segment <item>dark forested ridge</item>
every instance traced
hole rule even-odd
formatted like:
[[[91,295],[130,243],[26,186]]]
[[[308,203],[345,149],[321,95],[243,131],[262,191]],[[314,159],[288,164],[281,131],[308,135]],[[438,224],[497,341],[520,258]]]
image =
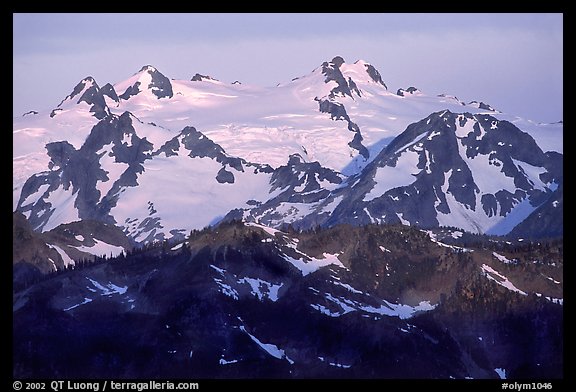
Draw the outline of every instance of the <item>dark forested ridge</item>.
[[[340,226],[299,232],[289,227],[283,232],[234,221],[192,233],[184,243],[157,242],[110,259],[104,257],[25,282],[15,281],[13,305],[14,377],[40,377],[191,378],[498,378],[504,371],[508,378],[550,379],[563,377],[563,244],[562,240],[534,242],[487,239],[472,241],[447,228],[432,233],[401,225]]]

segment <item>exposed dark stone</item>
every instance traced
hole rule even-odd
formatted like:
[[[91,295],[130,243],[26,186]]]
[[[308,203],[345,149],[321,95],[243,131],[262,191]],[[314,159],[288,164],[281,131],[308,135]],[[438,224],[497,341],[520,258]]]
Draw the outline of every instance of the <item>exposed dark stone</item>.
[[[331,119],[336,120],[342,120],[351,121],[345,109],[344,105],[334,101],[324,99],[322,100],[318,100],[319,104],[319,108],[320,112],[325,113],[330,113]]]
[[[498,202],[496,198],[493,194],[486,194],[482,196],[481,201],[482,206],[487,216],[491,217],[496,215],[497,214],[498,206]]]
[[[102,119],[111,113],[109,111],[102,93],[99,89],[95,81],[94,84],[85,91],[82,95],[78,101],[78,103],[85,102],[91,106],[90,112],[93,112],[95,117],[99,119]]]
[[[29,115],[34,115],[38,114],[38,112],[34,110],[30,110],[32,111],[29,111],[23,114],[22,117]]]
[[[157,98],[169,98],[173,97],[172,85],[169,79],[161,73],[156,69],[150,66],[146,66],[141,70],[147,69],[147,72],[151,75],[152,79],[148,87]]]
[[[226,170],[223,166],[219,171],[216,177],[216,180],[220,183],[228,183],[233,184],[235,179],[233,173]]]
[[[105,84],[100,90],[102,94],[107,96],[116,102],[119,102],[119,98],[113,86],[109,83]]]
[[[540,178],[543,182],[547,183],[556,182],[556,184],[563,184],[563,155],[557,152],[549,151],[544,154],[545,157],[544,166],[547,171],[544,173],[540,174]]]
[[[348,84],[350,91],[352,91],[357,92],[355,93],[359,95],[357,96],[361,96],[361,93],[354,81],[353,81],[350,76],[348,79]]]
[[[322,72],[325,76],[325,84],[331,81],[335,81],[338,85],[331,90],[329,97],[335,97],[337,94],[352,96],[348,83],[341,72],[339,68],[343,61],[342,57],[335,57],[331,63],[325,62],[322,65]]]
[[[145,139],[138,137],[132,125],[132,120],[129,113],[125,112],[121,117],[110,115],[99,122],[93,128],[81,148],[77,150],[70,144],[66,142],[56,142],[46,145],[51,160],[50,165],[51,171],[38,174],[29,178],[22,189],[21,197],[17,209],[22,212],[31,211],[30,222],[35,230],[41,229],[47,222],[54,210],[54,206],[46,201],[52,192],[59,190],[67,190],[76,194],[74,207],[78,209],[79,219],[92,219],[101,221],[105,223],[115,223],[109,212],[116,205],[118,194],[122,186],[136,186],[138,174],[144,170],[142,163],[151,157],[152,144]],[[112,144],[110,155],[114,156],[115,161],[129,165],[112,186],[107,195],[101,195],[96,186],[97,181],[109,181],[107,174],[100,166],[100,159],[102,155],[97,153],[106,144]],[[22,205],[23,201],[30,195],[38,191],[40,186],[47,183],[51,186],[31,205]],[[131,134],[131,145],[122,143],[125,134]]]
[[[178,150],[179,152],[180,145],[179,141],[177,137],[174,137],[168,141],[158,149],[155,153],[155,155],[160,155],[158,154],[164,153],[166,157],[168,157],[178,155]]]
[[[127,100],[131,97],[136,95],[140,92],[139,87],[141,83],[138,80],[135,84],[127,88],[124,93],[119,96],[120,99]]]
[[[51,119],[52,118],[58,114],[57,112],[61,111],[63,110],[59,108],[55,108],[57,109],[52,110],[50,114]]]
[[[345,109],[344,105],[338,102],[327,99],[316,99],[319,104],[319,110],[323,113],[330,113],[332,120],[344,120],[348,122],[348,130],[355,133],[354,138],[347,144],[351,147],[359,151],[360,154],[367,160],[369,156],[369,152],[366,147],[362,143],[363,138],[360,129],[356,123],[352,122]]]
[[[63,141],[61,142],[54,142],[46,144],[45,149],[46,147],[47,152],[51,159],[49,163],[49,167],[51,170],[56,166],[62,167],[67,165],[70,158],[76,151],[74,147],[68,142]]]
[[[58,106],[59,107],[63,102],[67,100],[71,100],[83,91],[87,83],[92,83],[90,84],[96,85],[96,83],[94,79],[90,76],[88,76],[81,81],[76,85],[71,93],[62,100]]]
[[[472,101],[468,103],[470,104],[468,105],[477,105],[479,109],[487,110],[491,111],[495,111],[496,110],[489,105],[483,102],[473,101]]]
[[[557,238],[563,236],[563,185],[560,185],[555,191],[548,195],[548,199],[535,210],[524,220],[517,225],[507,236],[511,238],[540,239],[545,238]]]
[[[362,144],[363,137],[361,136],[360,132],[356,132],[352,141],[348,143],[349,146],[354,149],[358,150],[361,155],[366,159],[370,158],[369,157],[369,152],[367,148]]]
[[[204,75],[197,73],[192,77],[191,81],[195,81],[210,80],[217,80],[207,75]],[[241,83],[237,81],[232,84]]]
[[[227,158],[222,147],[217,144],[200,132],[196,130],[196,128],[188,126],[181,131],[182,139],[182,143],[185,148],[190,151],[190,157],[207,157],[215,159],[225,160]]]
[[[58,106],[59,109],[54,109],[50,115],[50,117],[54,117],[56,114],[56,110],[63,110],[59,107],[66,101],[69,100],[71,101],[81,93],[82,93],[77,102],[77,103],[84,102],[91,106],[90,110],[96,118],[101,119],[110,114],[109,110],[105,102],[102,92],[94,79],[89,76],[78,83],[74,88],[71,94],[62,100]],[[86,88],[89,83],[90,87]]]
[[[410,87],[406,89],[399,88],[401,89],[398,89],[396,94],[400,96],[405,96],[406,93],[411,94],[413,94],[420,91],[416,88],[414,87]]]
[[[374,82],[378,83],[385,87],[387,89],[386,85],[383,81],[380,74],[376,68],[369,64],[364,64],[367,72]]]
[[[335,56],[331,61],[332,65],[333,63],[335,67],[338,68],[343,64],[345,63],[345,60],[340,56]]]

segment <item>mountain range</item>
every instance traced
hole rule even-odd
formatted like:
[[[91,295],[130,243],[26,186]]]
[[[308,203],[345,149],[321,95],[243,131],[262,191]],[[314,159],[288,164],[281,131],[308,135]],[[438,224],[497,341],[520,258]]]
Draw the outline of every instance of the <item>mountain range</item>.
[[[122,82],[100,86],[91,76],[81,80],[55,108],[31,111],[13,120],[13,374],[17,378],[238,378],[357,378],[560,379],[564,376],[563,305],[563,122],[542,124],[508,114],[481,100],[465,102],[450,94],[429,95],[412,85],[392,92],[380,72],[364,60],[348,63],[338,55],[305,75],[273,87],[249,86],[238,81],[227,83],[197,72],[188,80],[171,79],[149,64]]]
[[[269,89],[225,82],[197,73],[189,81],[169,79],[153,66],[146,66],[125,81],[100,87],[91,76],[81,80],[54,110],[32,112],[14,120],[13,177],[13,210],[24,214],[35,231],[46,232],[71,222],[92,220],[120,228],[134,246],[165,239],[181,240],[188,232],[234,218],[278,228],[289,224],[297,228],[330,227],[338,224],[399,223],[425,228],[452,226],[471,232],[531,238],[562,236],[563,186],[562,123],[538,124],[500,112],[484,102],[472,101],[467,104],[450,95],[428,96],[413,86],[390,93],[378,70],[364,60],[348,65],[340,56],[324,63],[309,74]],[[91,250],[85,245],[84,254],[101,254],[105,247]],[[70,257],[75,251],[69,246],[60,249]],[[118,254],[121,250],[112,244],[106,251]],[[535,219],[550,214],[554,219]]]

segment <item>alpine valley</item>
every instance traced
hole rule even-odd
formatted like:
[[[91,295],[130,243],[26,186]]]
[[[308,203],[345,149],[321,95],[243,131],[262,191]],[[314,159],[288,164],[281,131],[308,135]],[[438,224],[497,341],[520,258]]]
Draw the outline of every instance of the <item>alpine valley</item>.
[[[13,377],[83,378],[495,378],[563,379],[563,123],[544,124],[510,115],[482,101],[463,102],[449,94],[430,95],[412,86],[390,92],[380,72],[364,60],[348,63],[336,56],[302,77],[267,88],[220,81],[197,73],[188,80],[171,79],[149,64],[121,83],[100,85],[91,76],[81,80],[57,106],[44,111],[31,111],[13,120]]]

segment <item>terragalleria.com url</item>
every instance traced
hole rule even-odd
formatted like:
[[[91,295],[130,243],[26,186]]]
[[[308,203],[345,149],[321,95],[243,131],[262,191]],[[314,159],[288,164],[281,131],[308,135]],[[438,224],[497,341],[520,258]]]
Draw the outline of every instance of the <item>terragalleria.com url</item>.
[[[69,390],[87,390],[97,392],[109,390],[120,391],[136,391],[140,392],[150,390],[199,390],[200,388],[199,383],[193,382],[182,382],[176,383],[168,381],[158,382],[160,381],[134,382],[120,382],[104,380],[105,381],[87,382],[65,381],[52,381],[50,384],[50,388],[55,392]]]

